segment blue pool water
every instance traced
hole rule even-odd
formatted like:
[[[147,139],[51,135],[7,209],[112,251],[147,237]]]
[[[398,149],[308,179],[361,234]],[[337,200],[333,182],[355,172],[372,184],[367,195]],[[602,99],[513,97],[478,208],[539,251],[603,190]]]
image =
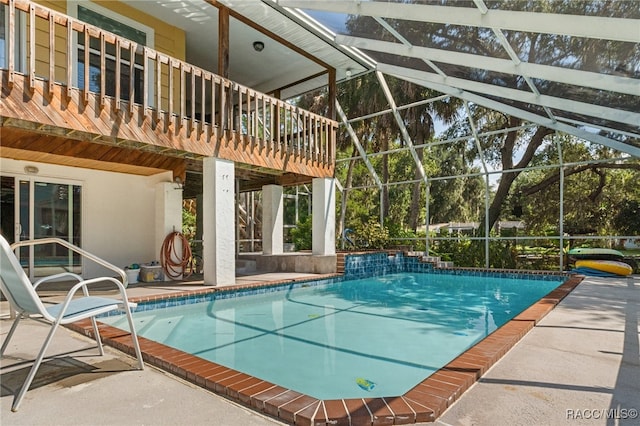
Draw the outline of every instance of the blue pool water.
[[[357,398],[402,395],[418,383],[558,286],[562,281],[561,276],[554,281],[516,278],[512,279],[471,276],[400,273],[381,277],[340,282],[266,293],[136,312],[134,316],[138,332],[142,336],[273,383],[320,399]],[[126,329],[126,318],[108,317],[101,321]]]

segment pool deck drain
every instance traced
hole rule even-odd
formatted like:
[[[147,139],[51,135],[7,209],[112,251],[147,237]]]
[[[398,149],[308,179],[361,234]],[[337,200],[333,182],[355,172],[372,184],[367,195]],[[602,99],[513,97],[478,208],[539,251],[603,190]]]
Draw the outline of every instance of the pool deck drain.
[[[290,390],[141,337],[140,344],[146,362],[225,397],[288,423],[298,425],[383,425],[433,422],[503,356],[583,280],[583,276],[571,275],[565,282],[471,348],[434,373],[403,395],[366,399],[321,400]],[[100,323],[100,332],[105,343],[129,354],[134,354],[130,335],[124,331]],[[88,336],[92,335],[91,323],[87,320],[74,324],[70,327]],[[275,284],[271,282],[246,285],[251,288]],[[132,299],[141,302],[156,299],[156,297]],[[195,292],[185,292],[184,296],[193,296]],[[220,288],[202,292],[222,291]],[[290,279],[282,283],[292,283]],[[172,293],[171,297],[181,296]]]

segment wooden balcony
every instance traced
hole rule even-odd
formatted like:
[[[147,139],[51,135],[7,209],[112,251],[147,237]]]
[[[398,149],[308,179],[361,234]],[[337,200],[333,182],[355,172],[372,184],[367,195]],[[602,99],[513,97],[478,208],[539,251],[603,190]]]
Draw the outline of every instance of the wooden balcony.
[[[2,132],[2,155],[18,158],[82,165],[86,162],[108,162],[118,171],[142,172],[146,170],[169,169],[183,176],[186,161],[211,156],[234,161],[239,168],[275,175],[290,175],[305,178],[334,176],[336,122],[238,84],[205,70],[31,2],[22,0],[0,0],[0,7],[7,5],[8,37],[6,58],[0,82],[0,128]],[[17,21],[26,22],[26,40],[20,41]],[[16,52],[23,52],[24,60],[16,60]]]

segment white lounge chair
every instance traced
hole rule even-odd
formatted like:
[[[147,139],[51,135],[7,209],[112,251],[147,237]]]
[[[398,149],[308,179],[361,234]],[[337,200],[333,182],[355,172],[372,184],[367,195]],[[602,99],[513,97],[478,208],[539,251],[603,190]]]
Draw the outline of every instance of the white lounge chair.
[[[143,369],[144,365],[130,309],[137,305],[128,301],[125,290],[126,276],[123,270],[63,240],[52,238],[24,241],[11,245],[0,235],[0,288],[10,303],[12,311],[18,312],[16,318],[0,350],[0,356],[3,355],[22,317],[38,316],[51,324],[51,328],[22,387],[12,403],[12,411],[17,411],[21,401],[29,387],[44,357],[45,353],[58,326],[67,324],[90,317],[100,355],[104,355],[102,344],[95,318],[95,316],[111,311],[125,309],[138,362],[139,369]],[[123,283],[112,277],[103,277],[85,280],[79,275],[67,272],[43,278],[32,284],[20,264],[13,251],[17,246],[58,243],[115,271],[122,277]],[[37,287],[46,282],[61,278],[68,278],[78,282],[69,290],[63,302],[55,305],[44,306],[36,291]],[[112,282],[120,291],[121,299],[91,296],[87,288],[93,284]],[[82,293],[76,294],[81,289]]]

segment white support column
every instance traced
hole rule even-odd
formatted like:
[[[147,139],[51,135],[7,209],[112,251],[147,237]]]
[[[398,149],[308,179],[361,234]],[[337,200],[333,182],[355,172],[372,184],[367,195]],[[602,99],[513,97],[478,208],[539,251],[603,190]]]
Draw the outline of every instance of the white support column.
[[[208,157],[203,160],[203,245],[204,283],[208,285],[229,285],[235,283],[235,206],[234,187],[235,183],[234,162]]]
[[[335,179],[331,178],[314,178],[312,185],[312,251],[313,255],[335,255]]]
[[[156,204],[155,208],[156,214],[154,248],[157,258],[152,260],[160,261],[160,251],[165,238],[171,233],[175,231],[182,232],[182,188],[175,183],[171,182],[162,182],[157,184],[156,189]],[[180,262],[182,259],[172,258],[173,261]],[[182,247],[176,247],[178,253],[181,252]],[[165,276],[165,280],[171,279]]]
[[[283,190],[282,186],[276,185],[266,185],[262,187],[263,195],[263,222],[262,226],[263,236],[263,254],[268,255],[282,254],[284,245],[283,236],[284,219],[283,218]]]

